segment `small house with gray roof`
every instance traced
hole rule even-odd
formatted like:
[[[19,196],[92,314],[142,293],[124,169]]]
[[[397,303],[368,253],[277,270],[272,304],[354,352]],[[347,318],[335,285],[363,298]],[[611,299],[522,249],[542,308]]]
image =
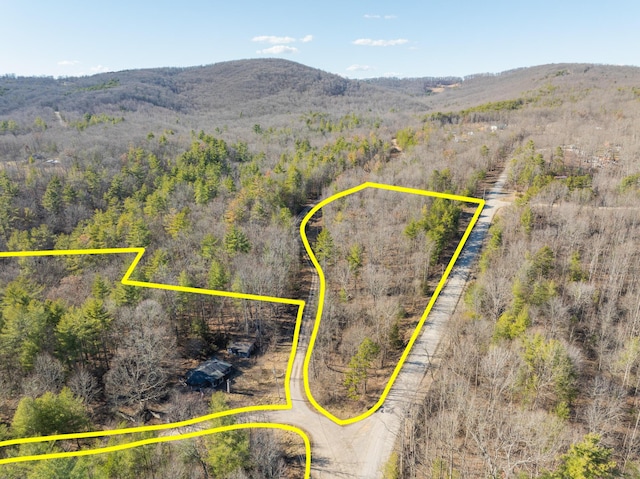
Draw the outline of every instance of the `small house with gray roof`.
[[[234,342],[230,343],[227,347],[227,352],[233,355],[244,358],[249,358],[254,351],[255,353],[256,347],[255,342],[245,341],[241,342]]]
[[[192,387],[212,387],[214,388],[225,382],[231,375],[232,365],[216,358],[212,358],[204,362],[197,367],[188,371],[186,377],[186,384]]]

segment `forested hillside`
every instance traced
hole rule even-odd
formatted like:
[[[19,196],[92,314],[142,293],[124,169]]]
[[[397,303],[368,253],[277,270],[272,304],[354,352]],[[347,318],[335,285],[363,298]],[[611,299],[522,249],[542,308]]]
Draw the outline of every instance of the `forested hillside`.
[[[379,90],[337,77],[289,62],[236,62],[181,71],[124,72],[114,76],[63,80],[3,78],[3,97],[7,114],[0,120],[2,149],[0,242],[3,250],[66,249],[145,247],[147,252],[133,275],[135,280],[292,298],[305,298],[295,216],[345,172],[378,169],[388,161],[392,134],[382,129],[382,110],[369,111],[369,93]],[[6,438],[179,421],[228,408],[283,403],[282,382],[290,354],[297,309],[276,304],[134,288],[119,283],[132,258],[126,255],[4,259],[1,268],[2,316],[0,323],[1,437]],[[182,476],[221,475],[239,468],[256,478],[267,465],[279,475],[300,470],[299,449],[279,449],[277,441],[257,439],[272,462],[262,463],[250,437],[241,432],[227,451],[218,441],[198,440],[191,449],[164,451],[190,464]],[[213,355],[231,363],[233,371],[231,390],[223,405],[209,401],[210,394],[184,385],[187,371]],[[169,463],[140,465],[126,454],[117,461],[134,461],[122,474],[171,475]],[[60,471],[90,470],[110,475],[108,463],[98,460],[66,461]],[[229,343],[242,340],[255,342],[258,354],[248,359],[236,358],[225,351]],[[4,468],[2,478],[44,474],[38,467]],[[26,454],[28,446],[3,448],[2,455]],[[225,469],[216,469],[229,454],[240,457]],[[82,444],[60,444],[61,449],[98,446],[89,440]],[[70,420],[57,421],[46,416],[58,409]]]
[[[628,86],[632,76],[617,75],[623,70],[594,67],[603,83],[592,82],[590,67],[578,83],[571,67],[545,79],[544,87],[520,93],[515,101],[492,102],[452,113],[431,115],[432,120],[468,130],[477,119],[494,118],[510,128],[518,124],[523,140],[507,157],[508,189],[512,194],[512,204],[499,210],[473,280],[449,327],[449,336],[425,402],[414,410],[406,424],[397,471],[398,477],[534,477],[557,478],[594,477],[638,477],[640,450],[638,400],[639,373],[638,336],[638,210],[640,206],[637,187],[639,147],[635,132],[639,107],[636,86]],[[520,77],[539,70],[517,72]]]
[[[634,474],[639,452],[637,390],[640,367],[636,334],[636,215],[640,149],[635,132],[640,72],[633,68],[584,65],[552,65],[470,78],[353,81],[283,60],[250,60],[184,69],[139,70],[77,78],[0,78],[0,249],[6,251],[132,247],[147,248],[133,280],[305,299],[311,273],[299,250],[295,219],[305,207],[341,190],[369,181],[480,197],[506,166],[515,202],[500,213],[464,307],[452,323],[448,347],[426,403],[417,409],[397,458],[400,477],[533,477],[563,473],[584,444],[598,452],[604,474]],[[282,402],[282,383],[297,311],[281,305],[128,287],[120,283],[132,255],[4,259],[0,268],[0,439],[176,421],[227,408]],[[333,279],[327,305],[326,330],[314,359],[314,390],[338,410],[355,413],[369,406],[429,297],[451,242],[457,240],[469,214],[456,205],[404,201],[385,194],[371,194],[322,210],[308,231],[314,242],[331,235],[325,266]],[[107,460],[68,460],[56,475],[27,465],[3,468],[0,477],[71,477],[86,469],[112,477],[276,477],[299,472],[299,445],[268,448],[286,440],[240,433],[224,441],[202,440],[163,453],[181,459],[185,467],[122,456],[121,476]],[[236,373],[225,399],[188,388],[183,381],[188,370],[214,354],[231,362]],[[350,384],[350,361],[364,343],[375,353],[363,369],[375,381]],[[259,353],[248,359],[233,357],[225,351],[230,341],[255,340]],[[2,448],[2,456],[28,454],[28,446]],[[52,446],[56,451],[94,445],[67,441]],[[217,469],[224,454],[236,454],[228,469]],[[56,422],[51,410],[64,410],[68,420]],[[255,458],[268,456],[276,475]],[[391,241],[393,262],[384,256]]]

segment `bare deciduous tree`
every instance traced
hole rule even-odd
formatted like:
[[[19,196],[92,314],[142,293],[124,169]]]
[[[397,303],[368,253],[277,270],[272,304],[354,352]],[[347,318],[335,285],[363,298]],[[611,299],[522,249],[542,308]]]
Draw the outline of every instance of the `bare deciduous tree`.
[[[78,367],[72,374],[68,382],[69,387],[74,394],[76,396],[82,399],[87,404],[91,403],[95,397],[99,394],[99,386],[94,376],[86,369],[82,367]]]
[[[40,353],[36,358],[34,364],[33,373],[24,381],[23,386],[24,393],[32,397],[37,397],[49,391],[54,393],[58,393],[64,384],[65,375],[64,368],[61,362],[47,353]]]
[[[121,319],[123,329],[128,327],[128,333],[122,338],[105,379],[105,390],[114,405],[141,403],[160,399],[166,395],[168,385],[170,362],[175,355],[174,336],[168,328],[166,315],[159,304],[154,301],[148,300],[141,303],[135,310]]]

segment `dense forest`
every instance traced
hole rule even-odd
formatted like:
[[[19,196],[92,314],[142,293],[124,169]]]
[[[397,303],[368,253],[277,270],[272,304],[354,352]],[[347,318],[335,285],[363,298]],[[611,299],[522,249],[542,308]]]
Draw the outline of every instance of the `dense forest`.
[[[514,203],[500,211],[464,302],[450,324],[445,354],[424,404],[415,407],[398,447],[396,477],[635,477],[640,447],[638,402],[640,355],[637,338],[636,205],[640,173],[636,129],[640,72],[634,68],[587,65],[554,65],[474,77],[357,82],[282,60],[259,60],[183,69],[138,70],[78,78],[0,78],[0,249],[5,251],[145,247],[147,252],[133,274],[134,280],[301,299],[306,299],[310,270],[301,253],[296,229],[299,213],[319,200],[367,181],[480,197],[506,167]],[[230,408],[282,402],[282,379],[289,355],[297,311],[285,305],[129,287],[119,283],[132,260],[129,254],[1,259],[0,278],[0,439],[172,422]],[[470,215],[464,204],[369,191],[322,208],[307,231],[326,272],[329,286],[321,335],[312,363],[313,392],[324,406],[347,416],[364,410],[379,394]],[[117,455],[1,467],[0,477],[292,477],[300,473],[300,442],[276,431],[251,431],[174,446],[135,448]],[[236,372],[229,394],[192,390],[183,383],[187,371],[214,354],[231,362]],[[225,352],[230,341],[255,340],[259,353],[246,360]],[[52,450],[68,450],[97,445],[90,440],[55,443]],[[2,447],[0,457],[30,454],[34,446]],[[600,475],[570,475],[589,466]]]

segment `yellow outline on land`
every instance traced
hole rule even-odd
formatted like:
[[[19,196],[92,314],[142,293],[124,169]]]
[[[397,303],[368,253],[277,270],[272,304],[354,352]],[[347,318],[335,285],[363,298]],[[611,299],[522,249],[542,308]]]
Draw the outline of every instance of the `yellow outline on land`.
[[[311,209],[300,223],[300,234],[305,248],[319,276],[319,287],[318,307],[309,346],[304,361],[303,369],[304,389],[308,399],[320,413],[340,425],[355,423],[371,415],[383,404],[439,294],[485,204],[484,200],[475,198],[383,184],[368,182],[330,196]],[[372,408],[356,417],[343,420],[334,416],[317,403],[309,388],[309,364],[321,320],[326,284],[323,272],[309,244],[305,231],[306,224],[318,210],[328,203],[367,188],[375,188],[398,192],[443,198],[462,202],[479,204],[445,271],[385,388],[380,398]],[[278,303],[298,306],[298,310],[291,351],[285,376],[285,404],[250,406],[202,416],[183,421],[158,425],[23,438],[0,441],[0,447],[31,443],[121,435],[142,432],[166,430],[189,426],[220,417],[250,412],[292,409],[290,382],[301,327],[305,301],[293,299],[145,282],[129,279],[145,252],[145,248],[109,248],[104,249],[46,250],[36,251],[0,252],[0,258],[50,256],[119,254],[137,254],[120,282],[125,285],[140,287]],[[76,451],[15,457],[0,459],[0,465],[21,462],[106,453],[155,443],[172,441],[237,429],[262,428],[276,428],[296,433],[304,439],[306,454],[305,479],[310,478],[311,456],[310,440],[302,430],[294,426],[276,423],[239,424],[168,436],[156,437],[108,447],[87,449]]]
[[[53,453],[29,456],[21,456],[8,458],[0,460],[0,465],[31,461],[76,457],[100,454],[119,451],[146,445],[176,441],[209,435],[217,433],[235,430],[250,429],[279,429],[298,434],[304,442],[305,446],[305,479],[310,477],[311,459],[311,450],[310,441],[307,435],[300,429],[294,426],[275,423],[244,423],[224,426],[181,434],[173,436],[164,436],[145,439],[117,445],[100,448],[94,448],[75,451]]]
[[[22,438],[0,441],[0,447],[30,443],[98,437],[102,437],[171,429],[188,426],[221,417],[243,413],[273,410],[285,410],[293,408],[290,390],[290,381],[301,325],[305,302],[302,300],[196,288],[130,280],[131,276],[145,252],[145,248],[138,248],[124,248],[53,250],[9,252],[0,252],[0,258],[58,256],[124,254],[137,254],[121,280],[122,284],[132,286],[208,295],[230,297],[240,299],[264,301],[298,306],[297,318],[284,382],[285,404],[252,406],[244,407],[198,417],[183,421],[165,424],[99,431],[94,431]],[[119,449],[107,448],[97,448],[71,452],[63,456],[56,453],[0,459],[0,465],[12,462],[20,462],[90,454],[94,451],[106,452]],[[136,441],[115,446],[120,449],[126,449],[152,442],[163,442],[155,440]],[[271,427],[289,429],[303,435],[306,443],[309,441],[302,431],[292,426],[287,426],[272,422]],[[170,438],[193,437],[194,432],[175,436]],[[310,447],[306,453],[310,459]]]
[[[314,407],[327,418],[340,425],[348,425],[364,419],[371,415],[383,404],[418,336],[449,275],[484,207],[486,201],[482,199],[383,184],[368,182],[336,194],[324,200],[312,208],[302,221],[300,225],[300,233],[306,250],[319,276],[319,284],[318,307],[314,326],[305,358],[303,368],[304,386],[307,397]],[[313,215],[324,206],[340,198],[353,194],[367,188],[373,188],[440,198],[462,202],[479,204],[438,284],[400,359],[377,402],[368,411],[353,418],[341,419],[335,416],[320,405],[313,396],[309,384],[309,364],[321,321],[326,285],[324,274],[311,248],[305,232],[306,225]]]

